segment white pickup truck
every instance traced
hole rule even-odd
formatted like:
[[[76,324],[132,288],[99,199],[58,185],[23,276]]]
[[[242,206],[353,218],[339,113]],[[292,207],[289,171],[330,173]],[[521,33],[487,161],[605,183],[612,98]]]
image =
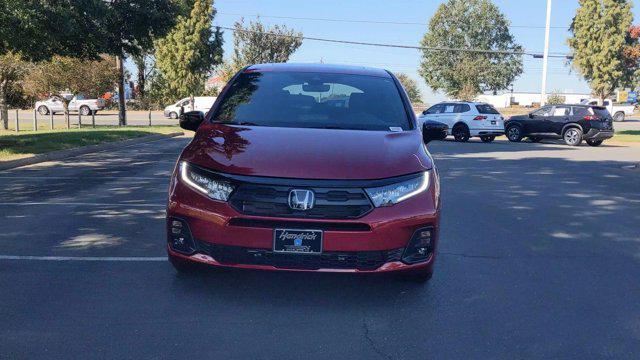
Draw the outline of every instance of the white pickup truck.
[[[105,101],[102,99],[85,99],[83,95],[77,95],[72,97],[68,107],[70,112],[74,112],[79,111],[81,115],[85,116],[97,113],[98,110],[102,110],[105,106]],[[50,113],[59,113],[64,111],[62,101],[54,96],[46,100],[36,102],[35,107],[38,112],[42,115],[46,115]]]
[[[603,105],[609,112],[612,116],[614,121],[624,121],[626,117],[633,115],[635,109],[634,105],[614,105],[612,99],[605,99]],[[581,101],[581,104],[586,105],[598,105],[598,99],[586,99]]]

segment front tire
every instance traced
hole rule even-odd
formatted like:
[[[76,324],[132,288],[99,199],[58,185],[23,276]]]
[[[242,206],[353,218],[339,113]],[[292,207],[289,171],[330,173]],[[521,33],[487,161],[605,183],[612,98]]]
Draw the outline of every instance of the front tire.
[[[91,115],[91,109],[87,106],[81,106],[80,109],[80,113],[82,116],[86,116]]]
[[[514,142],[519,142],[523,139],[522,131],[521,127],[518,125],[510,125],[506,130],[506,134],[509,141]]]
[[[171,112],[169,115],[170,119],[178,119],[178,114],[175,112]]]
[[[462,142],[466,142],[470,139],[470,134],[469,130],[467,126],[463,124],[458,124],[456,125],[455,125],[452,131],[452,135],[454,136],[455,141]]]
[[[613,117],[613,120],[616,122],[620,122],[625,121],[625,114],[622,112],[616,112]]]
[[[602,144],[604,140],[586,140],[587,144],[590,146],[596,147],[601,145]]]
[[[578,128],[573,127],[566,130],[563,135],[563,138],[566,144],[570,146],[578,146],[582,142],[583,132]]]
[[[49,109],[44,105],[42,105],[38,107],[38,113],[42,115],[48,115],[49,113]]]
[[[487,143],[493,142],[495,140],[495,136],[481,136],[480,138],[482,142]]]

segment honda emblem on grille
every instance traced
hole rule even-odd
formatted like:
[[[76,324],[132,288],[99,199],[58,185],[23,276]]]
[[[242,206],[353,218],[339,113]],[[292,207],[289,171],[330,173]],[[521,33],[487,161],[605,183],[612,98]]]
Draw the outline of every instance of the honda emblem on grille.
[[[296,210],[308,210],[313,208],[315,200],[314,192],[310,190],[299,189],[295,189],[290,191],[289,195],[288,202],[290,208]]]

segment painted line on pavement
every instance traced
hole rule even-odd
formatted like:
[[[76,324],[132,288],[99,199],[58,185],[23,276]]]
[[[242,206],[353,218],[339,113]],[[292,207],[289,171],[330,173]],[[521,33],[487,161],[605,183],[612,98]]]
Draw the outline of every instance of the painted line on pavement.
[[[25,180],[36,179],[49,179],[62,180],[71,179],[75,180],[92,179],[116,179],[139,180],[170,180],[170,176],[145,177],[141,176],[59,176],[35,175],[33,176],[0,176],[0,180],[5,179],[21,179]]]
[[[74,202],[1,202],[0,206],[31,206],[48,205],[71,206],[93,206],[116,207],[159,207],[163,208],[167,206],[164,204],[140,204],[132,203],[134,204],[122,203],[96,203]]]
[[[11,255],[0,255],[0,260],[36,261],[90,261],[113,262],[162,262],[167,261],[167,256],[161,257],[94,257],[90,256],[88,257],[66,256],[33,256]]]

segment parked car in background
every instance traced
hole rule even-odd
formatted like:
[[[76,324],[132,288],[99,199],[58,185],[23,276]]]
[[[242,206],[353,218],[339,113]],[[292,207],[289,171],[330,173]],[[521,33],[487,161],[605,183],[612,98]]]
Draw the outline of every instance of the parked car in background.
[[[498,111],[492,106],[486,103],[470,102],[442,102],[431,107],[423,112],[419,119],[421,123],[428,120],[443,123],[448,126],[448,134],[453,135],[456,141],[464,142],[468,141],[470,137],[479,137],[484,142],[492,142],[496,136],[504,135],[504,119]]]
[[[68,106],[68,110],[71,112],[79,112],[80,114],[85,116],[97,113],[98,111],[103,109],[106,105],[104,99],[87,99],[82,95],[77,95],[67,94],[66,96],[63,94],[66,98],[73,96]],[[42,115],[47,115],[51,113],[62,113],[64,110],[62,100],[56,97],[52,97],[46,100],[36,102],[35,107],[38,112]]]
[[[609,112],[612,115],[613,121],[624,121],[626,117],[633,115],[635,108],[634,104],[622,105],[614,105],[612,99],[605,99],[603,105]],[[598,99],[585,99],[580,103],[586,105],[598,105]]]
[[[200,111],[205,115],[213,105],[217,97],[194,97],[194,105],[192,109],[191,105],[190,98],[184,98],[180,100],[174,104],[167,106],[164,110],[164,116],[172,119],[176,119],[182,114],[183,108],[185,112],[190,111]]]
[[[562,138],[568,146],[578,146],[584,139],[591,146],[600,146],[604,140],[611,138],[614,134],[611,115],[605,107],[590,105],[550,105],[545,106],[526,115],[514,116],[505,122],[505,126],[507,138],[513,142],[519,142],[525,137],[534,142],[538,142],[545,138]]]

